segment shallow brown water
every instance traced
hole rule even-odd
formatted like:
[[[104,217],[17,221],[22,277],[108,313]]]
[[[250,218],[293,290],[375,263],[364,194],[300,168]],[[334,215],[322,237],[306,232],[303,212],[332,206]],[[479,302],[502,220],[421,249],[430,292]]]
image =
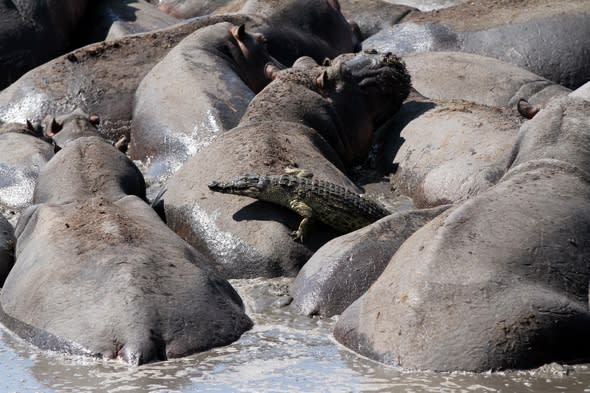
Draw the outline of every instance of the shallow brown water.
[[[408,372],[385,366],[354,354],[334,341],[330,334],[336,319],[312,319],[294,314],[286,307],[281,307],[286,301],[285,290],[290,280],[285,279],[233,280],[232,282],[244,299],[249,314],[255,322],[255,327],[234,344],[189,357],[131,368],[114,361],[98,361],[39,351],[4,330],[0,330],[0,392],[408,392],[466,393],[471,392],[590,392],[590,367],[586,364],[572,367],[554,364],[530,371],[474,374],[462,373]]]

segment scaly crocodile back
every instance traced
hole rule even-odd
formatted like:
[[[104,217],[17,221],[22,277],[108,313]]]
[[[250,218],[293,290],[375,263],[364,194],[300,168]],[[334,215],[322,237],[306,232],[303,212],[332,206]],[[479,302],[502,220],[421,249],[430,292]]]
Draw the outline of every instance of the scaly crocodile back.
[[[345,233],[359,229],[374,222],[392,213],[374,201],[368,199],[342,186],[325,181],[290,175],[254,175],[252,176],[243,176],[225,183],[215,182],[209,183],[209,188],[214,191],[231,194],[248,196],[260,200],[280,205],[293,210],[292,205],[294,201],[304,203],[311,208],[313,217],[340,232]]]

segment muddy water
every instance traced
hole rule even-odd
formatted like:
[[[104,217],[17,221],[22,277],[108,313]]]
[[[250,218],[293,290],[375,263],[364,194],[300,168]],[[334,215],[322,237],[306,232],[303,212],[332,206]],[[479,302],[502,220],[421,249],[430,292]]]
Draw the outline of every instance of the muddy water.
[[[332,339],[331,332],[336,319],[313,319],[296,315],[289,310],[286,289],[289,283],[287,279],[255,279],[231,281],[244,299],[249,314],[255,322],[255,327],[234,344],[185,358],[131,368],[114,361],[98,361],[39,351],[0,329],[0,392],[260,392],[500,392],[590,392],[590,369],[588,365],[570,366],[552,364],[533,371],[477,374],[461,373],[407,372],[385,366],[358,356],[342,347]]]
[[[528,371],[472,374],[462,373],[408,372],[385,366],[358,356],[335,342],[330,335],[336,319],[313,319],[297,315],[289,311],[287,291],[288,279],[262,280],[232,280],[246,303],[248,313],[255,323],[254,328],[232,345],[184,358],[132,368],[114,361],[99,361],[39,351],[0,327],[0,392],[259,392],[438,392],[442,393],[499,392],[515,393],[534,392],[590,392],[590,365],[569,366],[554,364]],[[424,11],[460,3],[466,0],[387,0],[417,7]],[[14,213],[4,212],[14,225],[16,219]]]
[[[417,8],[422,11],[429,11],[433,10],[452,6],[467,2],[467,0],[385,0],[388,2],[396,4],[401,4]]]

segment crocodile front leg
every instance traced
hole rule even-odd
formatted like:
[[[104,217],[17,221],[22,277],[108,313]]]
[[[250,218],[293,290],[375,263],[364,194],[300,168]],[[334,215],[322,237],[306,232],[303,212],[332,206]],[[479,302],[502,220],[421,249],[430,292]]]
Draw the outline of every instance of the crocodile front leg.
[[[296,176],[296,177],[311,178],[313,177],[313,173],[308,170],[299,168],[285,167],[284,172],[286,174]]]
[[[304,218],[301,221],[297,230],[292,232],[291,235],[294,240],[300,240],[302,243],[309,228],[313,221],[313,213],[312,208],[299,199],[294,199],[289,202],[290,208],[296,212]]]

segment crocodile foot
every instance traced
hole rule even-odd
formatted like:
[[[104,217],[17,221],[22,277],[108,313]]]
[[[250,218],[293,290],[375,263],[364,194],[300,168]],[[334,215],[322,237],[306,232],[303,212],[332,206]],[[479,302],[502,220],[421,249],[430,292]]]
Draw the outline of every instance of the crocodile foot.
[[[313,173],[308,170],[300,168],[285,167],[284,172],[286,174],[292,175],[298,177],[311,178],[313,177]]]

